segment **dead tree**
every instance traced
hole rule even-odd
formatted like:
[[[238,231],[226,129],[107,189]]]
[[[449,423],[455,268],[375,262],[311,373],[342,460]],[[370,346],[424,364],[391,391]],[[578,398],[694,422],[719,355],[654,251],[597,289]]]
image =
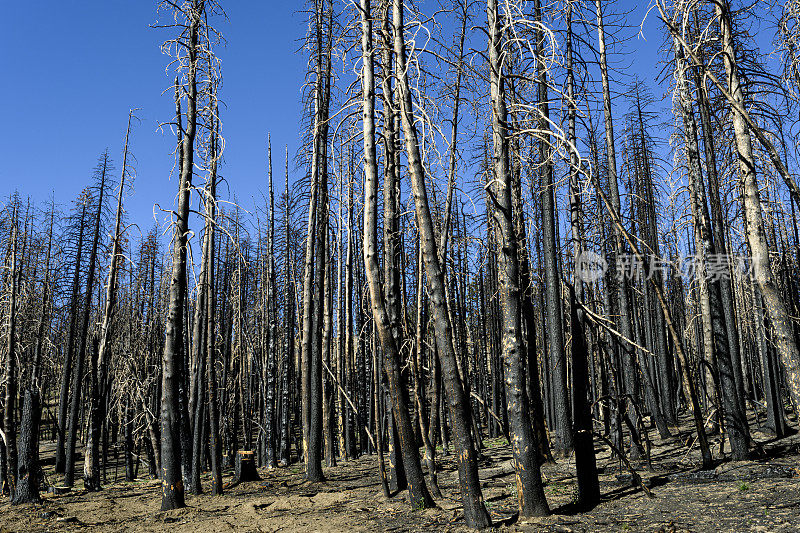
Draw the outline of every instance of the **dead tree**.
[[[363,130],[365,163],[363,248],[366,280],[369,286],[372,312],[376,329],[380,337],[389,391],[392,402],[392,414],[397,432],[404,469],[408,483],[409,500],[413,508],[426,508],[434,506],[423,475],[408,409],[406,392],[402,390],[402,383],[399,354],[400,334],[398,309],[392,307],[393,299],[389,298],[388,307],[378,260],[377,214],[377,191],[378,187],[374,116],[375,87],[371,11],[369,0],[361,0],[360,6],[362,30],[362,70],[361,74],[363,105]],[[387,171],[385,187],[385,222],[389,227],[384,227],[385,235],[394,231],[394,212],[397,202],[395,197],[396,185],[394,174]],[[390,240],[386,244],[385,260],[389,284],[395,284],[397,265],[394,251]],[[394,165],[393,157],[387,157],[387,165]],[[387,289],[394,293],[400,286],[391,287]],[[399,306],[399,301],[395,296],[394,303]]]
[[[70,322],[61,377],[58,414],[58,431],[56,449],[55,470],[56,474],[63,474],[65,470],[66,454],[65,447],[67,436],[68,410],[69,405],[69,393],[74,355],[75,339],[78,334],[78,309],[81,266],[83,252],[84,230],[88,205],[88,195],[82,194],[80,202],[80,215],[78,229],[78,239],[75,251],[75,262],[70,301]]]
[[[323,289],[325,256],[325,248],[327,233],[327,119],[331,69],[330,35],[325,39],[325,9],[323,0],[314,0],[313,25],[315,48],[315,81],[313,90],[312,145],[310,166],[311,192],[309,203],[303,281],[303,313],[301,325],[301,384],[303,445],[307,478],[311,481],[324,481],[321,463],[322,451],[322,407],[321,374],[322,300],[320,296]],[[329,31],[332,22],[328,19]],[[332,6],[329,14],[332,19]]]
[[[179,398],[180,378],[182,370],[184,317],[186,302],[186,280],[190,201],[194,165],[195,145],[198,117],[198,73],[200,57],[198,44],[206,11],[205,1],[201,0],[189,0],[180,5],[170,3],[163,6],[166,10],[173,13],[181,34],[175,41],[176,45],[184,47],[179,53],[186,54],[182,66],[185,72],[183,90],[186,100],[186,125],[184,130],[182,120],[178,120],[177,129],[183,133],[179,149],[179,173],[178,206],[175,212],[171,276],[169,288],[165,339],[162,360],[161,411],[160,415],[161,437],[162,511],[184,507],[184,484],[181,469],[181,432]],[[180,88],[176,80],[176,94]]]
[[[481,528],[488,526],[491,522],[483,501],[478,476],[469,402],[465,394],[462,379],[459,375],[452,331],[445,295],[444,278],[437,249],[437,245],[425,182],[425,174],[420,153],[420,147],[413,114],[412,94],[409,87],[404,29],[404,0],[393,0],[393,16],[394,46],[396,58],[395,73],[400,104],[400,111],[418,226],[433,317],[437,348],[447,389],[448,405],[458,450],[459,479],[466,524],[470,527]]]
[[[90,318],[93,298],[99,245],[103,216],[104,200],[107,187],[108,175],[111,170],[111,161],[106,150],[101,156],[100,161],[95,170],[96,179],[98,183],[97,202],[93,217],[93,232],[83,312],[81,327],[80,347],[78,352],[73,379],[73,393],[70,411],[70,421],[66,452],[65,485],[71,487],[74,483],[76,445],[81,397],[81,391],[83,387],[85,357],[90,338],[89,322]],[[87,441],[86,449],[92,444]],[[92,480],[87,480],[90,488]]]
[[[134,110],[130,110],[124,146],[122,173],[119,186],[115,222],[112,238],[109,271],[106,288],[104,309],[100,326],[98,351],[92,353],[91,372],[91,388],[89,414],[90,427],[89,443],[85,457],[84,473],[87,490],[94,491],[100,490],[100,440],[101,422],[104,418],[102,399],[104,395],[102,389],[105,379],[111,341],[111,322],[116,303],[119,256],[122,252],[120,242],[122,230],[123,199],[125,191],[130,130]]]
[[[5,385],[3,420],[3,438],[5,451],[5,465],[7,473],[7,480],[0,480],[0,483],[7,482],[8,491],[14,497],[18,479],[16,415],[17,382],[16,353],[17,333],[16,322],[17,312],[18,264],[18,229],[17,210],[18,198],[15,198],[12,212],[10,216],[11,227],[9,264],[8,273],[8,326],[5,342],[6,346]]]
[[[503,369],[506,388],[507,409],[509,414],[512,446],[516,476],[518,509],[521,516],[537,516],[548,515],[550,511],[544,492],[538,461],[538,447],[530,416],[524,367],[521,314],[521,296],[518,249],[514,219],[522,214],[512,210],[512,181],[508,145],[512,132],[509,127],[505,93],[503,36],[499,12],[496,0],[487,0],[487,11],[489,34],[489,52],[490,90],[492,105],[493,168],[493,177],[487,185],[487,208],[491,213],[498,236],[497,245],[499,292],[499,301],[502,312],[502,323]],[[566,429],[571,433],[571,423]]]
[[[39,493],[41,477],[41,466],[39,462],[39,434],[41,411],[38,392],[32,388],[25,389],[21,424],[20,449],[16,474],[17,480],[12,499],[12,504],[35,503],[41,503],[41,498]]]

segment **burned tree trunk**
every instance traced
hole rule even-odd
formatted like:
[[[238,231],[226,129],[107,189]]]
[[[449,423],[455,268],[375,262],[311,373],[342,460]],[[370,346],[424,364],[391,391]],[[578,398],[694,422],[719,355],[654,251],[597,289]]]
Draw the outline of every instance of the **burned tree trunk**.
[[[168,291],[168,307],[164,347],[162,357],[161,408],[160,416],[161,434],[162,511],[184,507],[184,484],[182,472],[181,415],[179,401],[183,365],[182,360],[187,354],[183,353],[184,318],[186,305],[187,257],[191,189],[194,167],[194,145],[198,115],[197,111],[198,41],[200,29],[205,12],[204,3],[194,0],[185,15],[188,23],[187,63],[185,88],[187,105],[186,114],[186,125],[180,147],[180,170],[178,203],[173,240],[171,278]],[[178,129],[183,128],[179,120]]]
[[[70,412],[70,423],[67,443],[66,464],[64,481],[66,485],[71,487],[74,483],[75,457],[75,450],[79,420],[81,393],[84,377],[84,363],[88,344],[90,339],[89,324],[93,297],[102,214],[107,175],[110,170],[110,160],[106,151],[101,158],[101,162],[98,166],[99,180],[99,191],[97,207],[94,216],[94,230],[91,249],[82,322],[82,336],[73,378],[73,394]],[[91,443],[86,442],[87,451]]]
[[[729,349],[727,327],[722,315],[720,281],[707,273],[707,260],[716,254],[701,174],[696,121],[692,107],[685,73],[686,63],[680,43],[676,39],[674,43],[677,66],[676,76],[680,93],[680,102],[684,125],[684,135],[688,159],[690,192],[695,232],[695,240],[700,261],[699,284],[706,356],[718,365],[722,405],[726,429],[730,439],[734,460],[742,460],[746,458],[748,451],[749,432],[743,407],[740,403]]]
[[[301,337],[301,384],[303,444],[306,476],[310,481],[324,481],[324,476],[321,463],[322,453],[321,357],[322,301],[320,296],[323,289],[319,282],[324,280],[325,247],[327,232],[327,157],[327,102],[330,72],[330,49],[324,41],[324,7],[321,0],[316,0],[314,7],[314,31],[316,46],[316,77],[313,92],[314,103],[312,122],[311,193],[309,204],[303,279]]]
[[[496,0],[487,0],[487,11],[489,34],[490,91],[492,103],[493,175],[487,196],[488,208],[492,215],[498,236],[497,242],[499,301],[502,312],[502,340],[503,370],[506,388],[506,397],[511,429],[511,441],[514,460],[518,507],[520,516],[541,516],[550,514],[550,510],[544,493],[538,458],[539,449],[531,422],[524,367],[521,314],[521,290],[519,286],[519,260],[514,218],[523,215],[512,210],[512,179],[509,161],[508,141],[510,134],[505,97],[502,44],[503,36],[500,28],[499,13]]]
[[[622,211],[618,180],[615,141],[613,123],[611,93],[606,46],[605,30],[601,0],[595,0],[602,86],[607,162],[607,177],[612,209],[621,216]],[[628,278],[624,277],[617,283],[616,300],[618,308],[618,326],[624,340],[618,343],[622,363],[623,385],[620,389],[631,398],[637,398],[637,379],[634,358],[634,351],[630,341],[633,337],[631,306],[628,290]],[[621,225],[614,225],[614,263],[620,262],[624,251],[623,229]],[[632,420],[636,419],[635,407],[631,401],[623,399],[620,403],[625,406],[626,415]],[[631,438],[631,455],[635,458],[640,457],[643,451],[635,438]]]
[[[205,339],[206,343],[205,355],[206,360],[208,387],[209,445],[211,473],[211,494],[220,496],[223,492],[221,439],[220,432],[216,369],[217,360],[216,353],[216,321],[215,316],[216,308],[215,267],[215,227],[216,205],[216,187],[217,183],[215,163],[212,163],[211,181],[209,186],[208,209],[207,215],[210,222],[206,237],[208,241],[208,250],[206,270],[207,274],[207,295],[205,299],[207,307],[205,318],[207,322]],[[213,162],[217,161],[216,153]]]
[[[11,248],[9,273],[8,322],[8,327],[6,335],[6,347],[5,386],[3,427],[4,433],[2,437],[5,442],[5,463],[9,493],[13,496],[15,495],[18,474],[17,465],[16,400],[17,393],[16,362],[17,357],[16,353],[17,281],[17,250],[18,244],[17,207],[15,202],[11,220]],[[5,480],[0,480],[1,484]]]
[[[89,413],[91,449],[85,454],[85,463],[84,470],[87,476],[84,481],[87,490],[94,491],[100,490],[100,434],[102,421],[105,417],[103,411],[103,388],[106,377],[110,346],[111,324],[113,314],[116,303],[116,291],[119,257],[122,253],[120,241],[121,235],[122,214],[131,121],[133,109],[129,114],[123,154],[123,163],[118,195],[114,231],[112,238],[110,264],[106,288],[104,312],[100,326],[98,351],[92,353],[91,376],[91,388]]]
[[[363,249],[366,279],[369,287],[371,306],[376,329],[380,337],[389,391],[392,402],[392,415],[408,484],[409,500],[413,508],[427,508],[435,506],[425,483],[408,408],[407,394],[403,390],[399,355],[400,331],[396,307],[392,306],[388,309],[378,261],[377,212],[377,160],[375,142],[374,108],[375,90],[370,0],[361,0],[362,44],[362,61],[363,131],[365,160]],[[397,284],[396,251],[392,245],[394,237],[389,234],[394,231],[396,206],[394,172],[394,158],[393,154],[387,157],[387,165],[392,165],[392,169],[387,170],[385,189],[385,222],[384,232],[389,240],[386,244],[387,277],[390,284]],[[389,299],[389,303],[400,306],[397,297]],[[387,290],[396,293],[400,286],[390,286]]]
[[[33,389],[26,389],[24,396],[23,412],[21,423],[20,448],[16,475],[17,483],[12,499],[12,504],[35,503],[41,503],[40,493],[41,469],[39,461],[39,433],[41,412],[38,392]]]
[[[275,392],[277,388],[276,370],[277,350],[277,311],[276,302],[277,294],[275,277],[276,279],[274,256],[274,201],[272,167],[271,138],[268,142],[269,182],[269,223],[267,241],[267,281],[268,287],[267,304],[268,338],[267,355],[268,361],[264,419],[265,431],[264,440],[265,462],[268,469],[273,469],[276,465],[275,443],[276,445],[275,430],[277,426],[275,419]]]
[[[477,470],[477,460],[471,428],[470,405],[458,369],[452,330],[445,297],[444,277],[437,250],[437,245],[425,182],[425,176],[413,113],[412,95],[409,87],[403,17],[404,0],[393,0],[393,23],[396,64],[395,72],[400,103],[400,111],[417,218],[433,317],[436,340],[445,381],[447,387],[449,412],[455,435],[458,451],[459,482],[467,527],[480,528],[488,526],[491,522],[484,503]]]
[[[774,334],[774,341],[786,374],[787,383],[792,401],[796,407],[800,409],[800,354],[788,309],[779,292],[769,260],[769,251],[761,208],[760,192],[756,176],[755,160],[753,154],[751,132],[744,115],[739,109],[744,103],[742,88],[740,83],[730,18],[731,16],[726,0],[721,0],[715,3],[720,25],[724,61],[728,83],[727,89],[733,99],[732,119],[735,135],[735,141],[739,164],[739,173],[742,183],[741,192],[744,209],[745,233],[750,249],[754,278],[762,295]]]
[[[58,421],[58,431],[56,448],[55,473],[60,474],[65,473],[66,454],[65,447],[66,447],[70,385],[71,381],[75,342],[77,330],[79,291],[82,253],[84,236],[85,219],[87,207],[86,196],[81,204],[81,210],[78,241],[76,250],[75,267],[73,277],[70,302],[70,323],[65,356],[63,365],[59,398]]]

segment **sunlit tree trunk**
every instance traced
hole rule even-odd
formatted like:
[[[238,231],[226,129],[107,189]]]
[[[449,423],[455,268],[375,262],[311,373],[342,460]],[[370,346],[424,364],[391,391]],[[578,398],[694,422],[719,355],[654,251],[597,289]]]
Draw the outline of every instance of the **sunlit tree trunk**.
[[[445,296],[444,279],[437,250],[437,245],[428,198],[417,133],[413,113],[412,95],[409,87],[403,17],[404,5],[403,0],[393,0],[394,47],[396,56],[396,74],[400,103],[400,113],[415,204],[417,223],[420,233],[421,250],[423,254],[432,310],[436,340],[447,390],[449,411],[458,450],[459,483],[467,527],[480,528],[488,526],[491,522],[484,503],[478,477],[477,461],[471,429],[469,400],[465,394],[463,385],[457,369],[457,361]]]
[[[784,369],[791,399],[796,408],[800,408],[800,355],[788,310],[779,292],[770,264],[768,247],[764,224],[752,145],[751,133],[742,114],[735,107],[732,112],[732,120],[739,163],[739,174],[741,181],[741,198],[744,209],[745,235],[749,243],[754,277],[763,298],[774,334],[774,341]],[[724,63],[728,82],[728,90],[738,105],[743,107],[744,99],[739,77],[729,11],[727,0],[719,0],[715,4],[720,26],[720,32]]]
[[[364,171],[364,244],[363,248],[366,279],[369,287],[371,306],[376,329],[380,337],[390,397],[392,402],[392,412],[409,492],[409,500],[413,508],[426,508],[435,506],[424,480],[408,407],[407,393],[403,390],[399,354],[399,344],[401,332],[399,321],[399,286],[394,241],[397,236],[391,235],[396,229],[396,185],[394,171],[394,157],[387,156],[387,165],[391,165],[391,169],[387,169],[385,180],[384,208],[387,212],[384,218],[384,234],[387,239],[385,254],[389,295],[385,294],[378,260],[377,193],[378,187],[374,116],[375,91],[371,12],[369,0],[361,0],[362,46],[362,70],[361,74],[363,105]]]
[[[502,311],[502,346],[507,407],[509,414],[517,493],[517,500],[520,516],[540,516],[549,514],[550,510],[545,497],[539,466],[536,436],[531,423],[524,368],[521,315],[521,290],[519,286],[519,260],[514,218],[522,215],[512,210],[512,181],[509,157],[508,142],[511,131],[508,124],[503,67],[503,39],[496,0],[487,0],[487,10],[489,41],[490,93],[492,102],[493,178],[488,186],[487,207],[491,213],[498,236],[498,248],[499,300]]]

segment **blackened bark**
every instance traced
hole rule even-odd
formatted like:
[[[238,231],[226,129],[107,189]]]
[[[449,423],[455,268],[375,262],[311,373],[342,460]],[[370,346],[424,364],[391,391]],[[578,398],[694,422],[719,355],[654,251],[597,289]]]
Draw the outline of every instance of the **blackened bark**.
[[[133,413],[131,394],[126,395],[125,404],[123,408],[124,455],[125,469],[125,482],[132,482],[136,477],[136,469],[134,465],[134,441],[133,436],[134,432]]]
[[[501,24],[496,0],[487,0],[487,11],[489,38],[490,93],[492,102],[493,162],[494,179],[490,182],[487,207],[491,213],[498,234],[497,245],[499,292],[499,300],[502,311],[502,348],[507,407],[511,428],[511,442],[514,459],[517,499],[520,516],[538,516],[549,515],[550,511],[544,492],[539,465],[539,450],[531,422],[527,392],[521,317],[521,290],[519,286],[519,264],[517,236],[513,218],[523,216],[512,209],[512,178],[509,158],[508,139],[511,132],[508,123],[504,84]]]
[[[718,364],[723,416],[731,444],[733,459],[742,460],[746,458],[748,451],[749,432],[743,407],[740,403],[729,349],[727,329],[722,312],[719,280],[707,273],[707,260],[716,254],[701,175],[696,122],[691,104],[685,70],[687,68],[683,48],[675,38],[674,44],[677,67],[677,76],[685,133],[685,141],[689,163],[690,190],[695,231],[695,240],[700,260],[700,295],[704,329],[704,338],[706,357]]]
[[[79,286],[84,235],[84,229],[87,206],[87,201],[82,201],[81,206],[81,211],[78,242],[76,250],[75,267],[72,284],[72,289],[70,301],[70,324],[65,356],[62,371],[58,416],[58,432],[56,450],[55,472],[62,475],[65,471],[66,455],[65,448],[67,433],[69,398],[69,391],[72,374],[75,340],[77,333]]]
[[[268,286],[267,305],[268,334],[267,359],[267,376],[264,415],[264,441],[265,463],[268,469],[276,467],[275,440],[275,430],[276,426],[275,415],[275,392],[277,388],[276,372],[277,350],[277,303],[276,279],[274,256],[274,200],[272,166],[271,145],[271,139],[268,139],[269,193],[269,223],[267,241],[267,282]]]
[[[559,246],[556,233],[557,215],[555,200],[555,186],[553,176],[554,169],[551,159],[547,72],[542,59],[544,55],[544,33],[537,30],[535,38],[537,57],[538,100],[541,116],[538,128],[543,132],[538,144],[539,170],[541,182],[541,205],[544,266],[545,275],[546,331],[551,367],[553,375],[553,395],[555,411],[555,450],[568,456],[572,449],[572,415],[567,386],[566,357],[564,351],[563,315],[561,297],[561,279],[559,267]],[[540,0],[534,0],[534,18],[541,24],[542,17]]]
[[[6,357],[5,378],[6,382],[4,402],[3,425],[5,445],[5,461],[7,476],[8,488],[11,495],[15,495],[18,473],[17,464],[16,399],[17,394],[16,361],[17,357],[16,352],[17,285],[18,241],[17,210],[15,202],[11,223],[11,247],[9,277],[8,322],[8,329],[6,335]]]
[[[321,351],[316,347],[320,344],[321,310],[317,308],[321,300],[318,296],[322,289],[314,282],[321,278],[319,269],[324,266],[324,250],[317,249],[321,241],[320,234],[326,225],[322,215],[327,208],[323,197],[327,191],[324,181],[327,163],[323,156],[327,143],[323,125],[326,106],[325,98],[327,82],[323,36],[324,8],[321,0],[317,0],[314,5],[313,22],[315,26],[316,58],[314,97],[311,166],[311,195],[309,201],[303,280],[301,336],[301,392],[303,443],[306,478],[312,481],[324,481],[321,463],[321,391],[317,390],[318,377],[317,366],[321,366],[321,361],[317,361]]]
[[[23,412],[21,422],[20,447],[16,476],[17,484],[12,496],[12,504],[35,503],[41,502],[40,494],[41,468],[39,462],[39,435],[41,411],[38,392],[33,389],[26,389],[24,396]]]
[[[184,482],[182,474],[182,436],[180,399],[184,357],[188,355],[183,353],[184,318],[186,301],[187,243],[189,230],[190,198],[194,166],[194,146],[197,118],[198,35],[204,11],[203,5],[194,2],[187,14],[189,18],[189,39],[187,50],[186,98],[187,102],[186,125],[181,145],[179,149],[181,161],[178,204],[173,241],[171,277],[168,291],[168,310],[162,362],[161,409],[160,413],[161,435],[161,465],[162,496],[161,509],[166,510],[184,507]]]
[[[404,5],[403,0],[393,0],[393,22],[397,88],[399,92],[401,122],[403,127],[406,149],[421,243],[436,335],[436,340],[445,381],[447,387],[449,412],[454,431],[458,451],[459,483],[467,527],[484,528],[492,523],[486,510],[478,477],[476,453],[471,428],[469,399],[466,395],[458,370],[453,336],[445,296],[444,278],[438,255],[435,233],[427,194],[418,138],[413,113],[412,95],[409,87],[403,17]]]
[[[577,484],[578,489],[577,500],[578,505],[584,509],[590,509],[600,501],[600,493],[594,446],[592,416],[590,405],[588,370],[589,359],[588,348],[584,332],[584,326],[575,293],[574,287],[570,292],[571,302],[571,314],[570,319],[572,343],[572,395],[574,410],[574,443]]]
[[[285,173],[285,203],[284,224],[285,242],[284,271],[284,333],[283,356],[281,379],[281,396],[280,431],[279,462],[285,467],[290,461],[290,430],[292,409],[291,404],[291,392],[290,387],[293,382],[294,354],[294,343],[295,339],[294,326],[294,300],[292,292],[290,226],[290,211],[289,174],[288,169],[289,161],[288,146],[286,150]]]
[[[222,446],[220,432],[216,366],[217,362],[216,349],[216,289],[214,281],[215,273],[215,229],[213,223],[208,228],[209,249],[207,270],[208,282],[208,294],[206,300],[207,307],[206,316],[207,323],[205,336],[207,345],[205,352],[207,359],[208,400],[211,477],[211,494],[220,496],[223,492],[222,467]],[[212,223],[215,219],[216,207],[216,180],[212,180],[210,188],[209,200],[210,210],[208,215]]]
[[[363,67],[362,72],[364,155],[365,159],[363,248],[364,254],[365,273],[369,289],[371,307],[376,329],[380,337],[389,392],[392,403],[392,419],[390,441],[398,445],[409,493],[409,500],[413,508],[426,508],[434,506],[423,475],[408,407],[408,398],[402,382],[399,347],[402,342],[399,320],[399,280],[395,241],[396,237],[396,187],[393,156],[385,176],[385,208],[384,224],[386,273],[389,294],[385,294],[378,259],[377,193],[378,187],[374,115],[375,86],[370,0],[361,0],[362,44]],[[393,480],[398,490],[402,489],[399,465],[395,463]]]
[[[65,476],[64,481],[66,486],[70,487],[74,484],[75,460],[75,450],[79,420],[81,393],[84,381],[84,363],[90,335],[89,330],[89,322],[93,297],[99,240],[106,183],[106,176],[111,163],[106,151],[101,158],[101,162],[99,166],[99,189],[97,209],[94,215],[94,226],[91,249],[82,322],[82,335],[73,378],[73,394],[70,412],[70,418],[69,433],[67,442]],[[93,486],[89,481],[89,487]]]
[[[708,90],[705,80],[701,75],[701,69],[694,69],[694,79],[697,90],[695,98],[697,102],[700,118],[708,184],[707,191],[709,199],[711,218],[711,225],[716,249],[718,253],[726,254],[730,253],[727,238],[720,194],[720,186],[717,168],[715,141],[713,135]],[[721,301],[727,332],[727,342],[736,382],[738,401],[740,405],[745,406],[744,380],[742,373],[739,332],[736,319],[736,309],[734,301],[733,289],[730,276],[724,276],[719,280]]]
[[[603,18],[603,9],[601,0],[595,0],[602,85],[607,163],[607,176],[611,207],[620,217],[622,213],[618,179],[613,123],[611,93],[606,46],[605,29]],[[638,394],[633,348],[628,341],[617,342],[624,380],[619,388],[632,398],[637,398]],[[632,339],[633,335],[628,284],[628,280],[624,277],[616,286],[616,297],[619,331],[625,339]],[[619,261],[624,251],[623,227],[619,224],[614,226],[614,262]],[[636,413],[633,403],[623,399],[621,403],[629,418],[636,419]],[[635,440],[631,438],[631,457],[638,458],[643,451]]]

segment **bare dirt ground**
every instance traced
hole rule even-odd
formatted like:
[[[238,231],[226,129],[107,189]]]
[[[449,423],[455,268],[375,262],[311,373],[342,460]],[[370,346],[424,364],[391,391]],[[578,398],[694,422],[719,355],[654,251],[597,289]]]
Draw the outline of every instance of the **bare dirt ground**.
[[[543,468],[546,495],[554,514],[548,518],[515,520],[516,490],[513,480],[510,450],[504,439],[487,440],[480,466],[484,497],[498,529],[506,531],[646,531],[661,532],[686,531],[800,531],[800,438],[796,435],[773,441],[753,425],[753,435],[758,445],[750,462],[720,462],[716,470],[697,473],[697,453],[684,445],[691,433],[688,423],[670,440],[663,442],[652,432],[652,469],[644,463],[635,465],[652,498],[638,485],[632,486],[627,468],[609,456],[606,446],[598,453],[602,500],[592,511],[578,513],[571,507],[575,490],[574,463],[565,459]],[[457,471],[452,455],[440,458],[440,484],[446,497],[435,510],[412,511],[403,493],[386,500],[381,493],[375,456],[366,456],[354,461],[340,461],[338,467],[326,469],[327,482],[314,484],[303,481],[301,464],[269,471],[259,469],[262,481],[230,486],[223,497],[186,495],[188,508],[160,513],[159,481],[113,482],[113,468],[101,493],[86,493],[78,480],[75,491],[62,495],[44,494],[42,505],[11,506],[6,498],[0,506],[0,532],[77,531],[277,532],[334,531],[467,531],[457,497]],[[716,456],[719,450],[719,439],[711,438]],[[229,472],[225,483],[233,481]]]

